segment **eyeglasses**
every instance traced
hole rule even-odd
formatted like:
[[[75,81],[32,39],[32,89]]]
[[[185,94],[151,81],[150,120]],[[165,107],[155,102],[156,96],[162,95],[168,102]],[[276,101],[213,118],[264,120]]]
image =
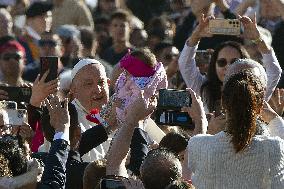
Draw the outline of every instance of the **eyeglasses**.
[[[57,45],[56,41],[52,40],[39,40],[39,46],[41,47],[45,46],[54,47]]]
[[[232,64],[240,58],[233,58],[230,62],[226,62],[228,61],[224,58],[220,58],[222,59],[218,59],[216,62],[219,67],[224,67],[228,64]]]

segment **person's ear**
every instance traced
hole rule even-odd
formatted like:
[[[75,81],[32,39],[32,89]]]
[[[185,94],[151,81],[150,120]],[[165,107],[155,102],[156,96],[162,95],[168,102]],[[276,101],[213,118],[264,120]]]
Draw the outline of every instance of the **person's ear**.
[[[70,87],[69,93],[68,94],[68,98],[74,97],[75,92],[76,90],[76,88],[73,82]]]
[[[111,81],[108,77],[107,79],[107,83],[109,87],[111,85]]]

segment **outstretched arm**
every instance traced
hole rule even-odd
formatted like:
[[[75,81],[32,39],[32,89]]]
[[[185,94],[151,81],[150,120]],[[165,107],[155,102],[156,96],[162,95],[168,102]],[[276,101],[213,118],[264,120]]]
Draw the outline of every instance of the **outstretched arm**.
[[[107,164],[106,175],[112,175],[123,176],[127,177],[127,174],[125,166],[125,161],[130,145],[133,133],[135,128],[138,124],[139,120],[143,120],[153,111],[156,104],[156,99],[151,99],[148,108],[144,101],[144,91],[140,91],[141,93],[137,95],[136,99],[133,102],[126,111],[126,120],[121,126],[117,134],[114,139],[112,144],[109,150],[109,153],[107,157]]]

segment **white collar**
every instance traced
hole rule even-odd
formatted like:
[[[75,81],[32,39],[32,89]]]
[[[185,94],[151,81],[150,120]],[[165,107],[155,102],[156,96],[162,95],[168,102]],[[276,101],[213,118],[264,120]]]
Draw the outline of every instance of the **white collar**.
[[[32,27],[28,26],[26,26],[25,29],[29,35],[33,38],[37,40],[40,40],[41,38],[41,37]]]
[[[74,99],[72,102],[73,106],[74,105],[79,109],[86,114],[88,114],[88,112],[82,105],[79,101],[78,99]]]

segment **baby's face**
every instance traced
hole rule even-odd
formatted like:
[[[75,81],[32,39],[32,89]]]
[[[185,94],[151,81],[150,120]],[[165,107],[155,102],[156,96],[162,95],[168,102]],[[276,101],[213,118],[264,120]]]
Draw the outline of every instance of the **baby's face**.
[[[132,90],[138,87],[136,85],[135,83],[132,79],[131,77],[132,77],[127,71],[126,74],[126,80],[125,85],[127,90]]]

